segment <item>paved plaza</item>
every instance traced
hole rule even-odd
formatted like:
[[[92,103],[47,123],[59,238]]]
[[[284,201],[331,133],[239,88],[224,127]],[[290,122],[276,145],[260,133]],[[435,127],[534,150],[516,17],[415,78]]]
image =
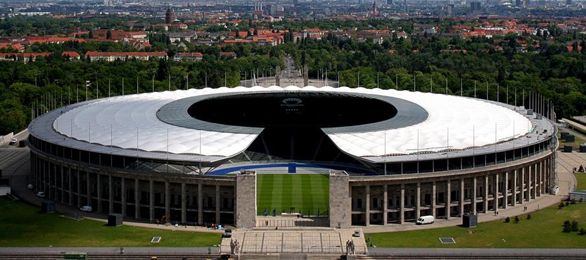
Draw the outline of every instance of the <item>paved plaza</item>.
[[[343,255],[347,253],[346,244],[349,241],[353,241],[356,255],[363,255],[367,254],[366,244],[364,240],[364,235],[360,229],[334,229],[325,228],[321,229],[310,229],[268,230],[238,230],[234,231],[231,238],[223,238],[220,251],[224,254],[231,254],[231,242],[238,241],[239,247],[238,254],[313,254],[336,255]],[[360,237],[353,237],[352,235],[356,231],[360,232]]]

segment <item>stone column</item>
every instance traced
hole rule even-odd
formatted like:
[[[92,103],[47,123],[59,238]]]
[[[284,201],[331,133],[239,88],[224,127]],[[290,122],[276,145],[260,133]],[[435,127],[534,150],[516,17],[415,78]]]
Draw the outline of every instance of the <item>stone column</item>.
[[[235,206],[235,223],[238,228],[252,228],[256,227],[257,208],[256,187],[256,182],[257,180],[255,172],[251,171],[236,175],[236,192],[235,197],[236,201]],[[348,183],[346,183],[346,191],[347,187]],[[330,203],[332,199],[330,196]],[[330,189],[330,195],[332,192]]]
[[[533,165],[533,199],[537,199],[537,183],[538,179],[537,178],[539,174],[538,170],[539,163],[537,163]]]
[[[197,205],[198,209],[197,216],[198,220],[197,218],[198,225],[203,225],[203,187],[202,183],[198,183],[198,188]],[[238,202],[242,200],[237,199],[237,204],[238,206]],[[255,180],[256,182],[256,177]]]
[[[477,214],[477,205],[476,201],[477,195],[477,178],[475,177],[473,177],[473,181],[472,198],[472,212],[475,214]]]
[[[538,180],[539,180],[537,184],[537,196],[541,196],[542,191],[542,187],[543,175],[542,177],[544,161],[542,161],[539,163]]]
[[[520,198],[521,204],[524,204],[525,202],[525,168],[524,166],[521,170],[521,175],[520,192]]]
[[[68,187],[69,191],[68,201],[68,205],[72,206],[73,205],[72,200],[73,196],[72,185],[72,172],[71,168],[68,168]]]
[[[461,178],[460,181],[460,198],[459,203],[460,210],[459,212],[461,218],[464,214],[465,204],[464,205],[465,195],[465,182],[464,178]]]
[[[485,175],[484,191],[484,213],[487,213],[488,211],[489,202],[488,198],[489,194],[488,185],[489,187],[489,176],[487,175]]]
[[[153,222],[155,218],[154,206],[154,182],[151,178],[151,180],[149,180],[149,218],[151,223]]]
[[[112,177],[110,174],[108,177],[108,191],[109,189],[108,196],[108,203],[109,207],[108,211],[109,213],[107,214],[113,214],[113,192],[112,181]]]
[[[165,187],[164,185],[165,193],[165,217],[167,222],[169,222],[171,221],[170,216],[170,197],[171,199],[170,192],[170,183],[167,181],[165,181]]]
[[[61,181],[60,186],[60,202],[63,203],[64,203],[64,193],[65,188],[64,173],[64,166],[60,166],[60,177]]]
[[[90,176],[90,172],[86,172],[86,193],[87,201],[86,205],[91,205],[91,189]]]
[[[365,220],[366,226],[369,226],[370,224],[370,185],[366,185],[365,190]]]
[[[351,218],[352,214],[351,193],[349,182],[349,177],[347,173],[342,171],[330,171],[329,182],[329,215],[330,227],[337,228],[348,228],[352,225]]]
[[[221,201],[220,194],[220,186],[218,185],[216,185],[215,192],[215,213],[216,224],[220,224],[221,223],[220,216],[220,209],[221,204],[220,199]]]
[[[435,219],[436,215],[436,183],[434,180],[432,183],[432,214],[434,217]]]
[[[447,180],[446,189],[446,200],[445,207],[446,215],[446,219],[449,219],[451,216],[451,180]]]
[[[508,172],[509,171],[505,172],[504,183],[504,203],[503,208],[505,208],[505,210],[508,206],[508,194],[509,196],[508,187],[508,183],[509,177]]]
[[[76,171],[77,175],[77,208],[80,208],[81,206],[81,181],[80,179],[81,175],[79,170]],[[46,184],[45,185],[46,187]]]
[[[494,197],[493,195],[494,201],[493,199],[494,207],[495,211],[498,211],[499,205],[499,175],[501,175],[497,173],[496,175],[495,173],[494,191]]]
[[[386,184],[382,186],[384,187],[383,199],[383,225],[387,225],[388,223],[388,185]]]
[[[405,184],[401,184],[400,199],[400,224],[403,224],[404,222],[404,214],[405,196]]]
[[[184,224],[186,223],[186,185],[185,183],[181,183],[181,223]]]
[[[549,170],[548,165],[548,159],[546,159],[545,161],[544,159],[542,178],[542,185],[541,194],[543,195],[548,193],[548,187],[546,183],[547,183],[547,174]]]
[[[135,197],[134,195],[135,210],[134,215],[135,215],[135,219],[139,219],[140,217],[140,198],[139,183],[139,179],[135,179],[134,186]]]
[[[420,216],[421,204],[421,183],[418,181],[416,185],[416,216],[417,220]]]
[[[97,174],[96,173],[97,183],[97,202],[98,200],[97,211],[100,213],[102,213],[102,188],[101,179],[101,175]]]
[[[516,206],[517,202],[517,170],[516,168],[513,172],[513,176],[512,191],[512,206]]]
[[[532,193],[533,181],[532,175],[533,171],[532,166],[529,166],[528,171],[528,180],[527,191],[528,189],[527,196],[527,201],[530,201],[532,197]]]
[[[51,164],[48,162],[47,161],[45,167],[44,180],[45,194],[47,198],[51,199],[51,176],[50,172]],[[79,191],[78,194],[79,196]]]
[[[546,159],[543,163],[543,187],[541,191],[541,193],[546,193],[548,192],[548,188],[549,186],[547,182],[548,182],[549,178],[547,177],[549,172],[549,161],[547,160]]]
[[[125,178],[123,177],[121,177],[121,214],[124,219],[126,216],[126,187]]]
[[[550,186],[550,174],[552,174],[551,171],[551,159],[547,159],[549,160],[546,160],[546,165],[544,171],[544,193],[551,193]]]

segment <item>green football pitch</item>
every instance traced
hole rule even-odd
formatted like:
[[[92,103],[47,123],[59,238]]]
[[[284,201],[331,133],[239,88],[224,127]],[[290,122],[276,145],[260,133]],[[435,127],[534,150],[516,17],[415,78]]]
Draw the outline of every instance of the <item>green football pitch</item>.
[[[322,215],[327,214],[329,202],[329,176],[320,174],[257,174],[257,212],[259,215],[268,214],[272,214],[273,209],[279,214],[283,212],[292,212],[301,213],[307,215]]]

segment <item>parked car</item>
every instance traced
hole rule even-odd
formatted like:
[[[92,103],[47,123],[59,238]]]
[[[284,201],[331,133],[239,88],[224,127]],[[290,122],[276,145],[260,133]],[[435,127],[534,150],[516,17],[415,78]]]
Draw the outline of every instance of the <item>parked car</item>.
[[[425,224],[430,224],[434,223],[435,217],[431,215],[426,215],[428,216],[421,216],[421,217],[417,219],[416,224],[420,225]]]
[[[80,209],[80,211],[87,212],[92,212],[93,210],[92,206],[88,205],[84,205],[86,206],[82,206]]]
[[[9,145],[16,145],[18,141],[18,139],[16,138],[12,138],[9,143]]]
[[[39,191],[41,192],[37,192],[36,196],[41,198],[45,198],[45,192]]]

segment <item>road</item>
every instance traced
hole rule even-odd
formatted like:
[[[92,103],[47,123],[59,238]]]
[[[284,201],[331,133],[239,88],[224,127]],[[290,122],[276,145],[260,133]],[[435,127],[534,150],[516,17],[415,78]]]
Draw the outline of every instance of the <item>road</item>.
[[[434,249],[408,248],[399,249],[393,248],[371,248],[369,251],[369,256],[375,257],[380,256],[391,256],[395,258],[453,258],[463,258],[468,259],[472,258],[477,259],[513,259],[524,258],[533,259],[544,258],[548,259],[553,258],[559,258],[584,259],[586,256],[586,249],[526,249],[522,248],[508,249],[483,249],[479,248],[469,249],[444,249],[440,248]]]
[[[218,249],[213,247],[205,248],[194,247],[184,248],[174,248],[170,247],[166,248],[136,247],[129,247],[125,248],[115,247],[14,247],[10,248],[0,248],[0,259],[4,258],[13,259],[26,259],[35,258],[39,256],[44,256],[44,258],[62,258],[67,253],[86,253],[89,258],[104,258],[111,259],[116,258],[120,259],[125,258],[131,258],[141,257],[142,259],[156,257],[159,259],[171,258],[176,259],[210,259],[217,258],[219,254]]]

